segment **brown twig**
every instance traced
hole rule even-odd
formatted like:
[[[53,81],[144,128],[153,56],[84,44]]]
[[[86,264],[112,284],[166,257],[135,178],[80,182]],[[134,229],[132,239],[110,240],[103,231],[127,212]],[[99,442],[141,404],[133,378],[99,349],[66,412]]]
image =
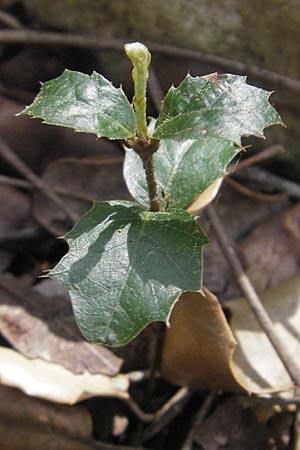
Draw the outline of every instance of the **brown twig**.
[[[243,168],[238,174],[238,178],[243,180],[252,181],[258,184],[262,184],[263,186],[270,187],[278,191],[282,191],[290,196],[295,198],[300,199],[300,185],[294,182],[285,179],[277,175],[275,175],[265,170],[258,167],[253,167],[249,168]]]
[[[268,337],[274,349],[282,362],[288,373],[299,390],[300,387],[300,370],[293,358],[289,353],[289,349],[284,344],[278,336],[274,329],[274,326],[270,317],[261,302],[248,277],[243,268],[239,259],[213,206],[209,205],[206,209],[206,213],[210,222],[211,227],[216,238],[225,257],[235,276],[237,282],[257,320]]]
[[[22,27],[22,25],[20,21],[14,16],[2,10],[0,10],[0,22],[10,28],[15,29],[21,29]]]
[[[238,182],[229,177],[226,178],[226,183],[238,192],[250,198],[253,198],[261,202],[271,203],[273,202],[277,202],[283,200],[287,198],[287,194],[283,193],[275,194],[265,194],[255,190],[247,188]]]
[[[292,450],[300,450],[300,406],[298,406],[295,413],[294,417],[293,432],[293,439]]]
[[[146,41],[145,44],[151,51],[174,57],[186,58],[200,61],[228,70],[241,74],[246,74],[268,82],[286,89],[300,93],[300,81],[288,77],[253,65],[249,65],[235,60],[197,50],[179,47],[174,45],[154,43]],[[123,46],[131,39],[105,39],[83,36],[71,33],[66,34],[54,32],[46,32],[27,30],[0,30],[0,42],[4,44],[25,44],[66,46],[82,48],[92,48],[104,50],[123,50]]]
[[[177,391],[175,395],[171,397],[171,399],[155,414],[155,418],[151,424],[146,428],[141,439],[142,443],[146,442],[154,436],[158,434],[176,418],[183,410],[192,395],[192,391],[187,387],[183,387]]]
[[[286,151],[285,150],[281,145],[273,145],[275,146],[271,146],[264,149],[260,152],[241,161],[237,163],[230,164],[228,168],[228,175],[231,175],[234,171],[234,173],[246,167],[248,167],[276,156]]]
[[[72,223],[78,219],[78,215],[71,211],[67,207],[55,193],[51,190],[49,186],[32,171],[14,152],[4,141],[0,136],[0,153],[3,158],[8,162],[20,173],[28,180],[39,190],[45,194],[49,199],[65,212],[68,217]]]
[[[198,431],[208,413],[209,410],[212,404],[216,397],[216,393],[209,393],[206,398],[199,410],[196,416],[192,425],[192,427],[188,435],[181,448],[181,450],[191,450],[193,443],[193,442]]]

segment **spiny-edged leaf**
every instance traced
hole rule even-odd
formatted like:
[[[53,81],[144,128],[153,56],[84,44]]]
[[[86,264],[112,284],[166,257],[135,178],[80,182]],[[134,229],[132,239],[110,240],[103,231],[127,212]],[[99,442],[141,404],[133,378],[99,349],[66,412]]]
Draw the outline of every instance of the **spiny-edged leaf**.
[[[135,131],[135,116],[132,108],[121,88],[116,88],[106,79],[94,71],[91,76],[75,71],[65,70],[62,75],[57,78],[43,84],[40,92],[33,103],[24,110],[21,114],[28,114],[34,117],[43,119],[44,123],[73,128],[77,131],[96,134],[99,137],[106,137],[110,139],[118,139],[127,138],[133,136]]]
[[[204,137],[221,137],[239,144],[242,136],[247,135],[255,135],[262,138],[264,128],[273,124],[281,124],[279,115],[269,102],[270,93],[259,88],[246,84],[246,77],[229,74],[218,75],[212,74],[205,77],[192,77],[188,75],[177,88],[171,87],[165,98],[162,110],[156,123],[154,138],[166,139],[167,138],[179,140],[192,139],[200,139]]]
[[[116,346],[124,345],[135,337],[145,326],[154,321],[168,321],[173,306],[182,291],[196,291],[201,288],[202,278],[202,248],[207,243],[207,239],[191,214],[181,210],[171,209],[166,212],[150,212],[135,203],[124,201],[112,201],[110,202],[95,202],[93,208],[80,220],[66,237],[69,245],[69,252],[51,272],[50,276],[58,280],[69,289],[77,322],[83,334],[89,341]]]
[[[240,151],[240,148],[232,142],[219,138],[204,138],[200,140],[187,140],[183,142],[178,142],[171,140],[162,140],[159,149],[154,155],[155,171],[159,189],[168,199],[169,205],[173,207],[181,208],[189,204],[214,181],[225,174],[225,168],[236,154]],[[126,153],[124,167],[124,177],[128,188],[132,196],[143,205],[148,206],[149,202],[146,179],[141,159],[132,149],[126,149]]]

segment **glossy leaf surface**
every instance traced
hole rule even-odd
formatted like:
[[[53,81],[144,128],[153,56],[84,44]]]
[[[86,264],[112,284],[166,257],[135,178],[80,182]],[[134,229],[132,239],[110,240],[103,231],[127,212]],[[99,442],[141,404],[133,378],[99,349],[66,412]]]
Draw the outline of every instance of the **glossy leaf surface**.
[[[168,200],[169,205],[173,207],[182,208],[188,205],[214,181],[224,175],[226,167],[232,159],[241,149],[233,143],[223,139],[213,138],[205,140],[187,140],[184,142],[178,142],[171,140],[162,140],[159,149],[154,155],[155,171],[159,190]],[[131,194],[137,201],[146,206],[150,205],[149,204],[145,174],[140,157],[132,149],[126,149],[126,153],[124,165],[124,177],[128,188]]]
[[[84,336],[90,341],[116,346],[123,345],[133,339],[145,326],[154,321],[168,321],[173,305],[182,291],[196,291],[201,288],[202,274],[202,249],[207,242],[207,239],[191,214],[181,210],[171,209],[166,212],[149,212],[134,203],[123,201],[95,202],[92,210],[85,215],[66,236],[69,246],[69,252],[51,272],[50,276],[58,280],[69,289],[77,322]]]
[[[78,72],[65,70],[63,74],[59,77],[43,84],[40,92],[33,103],[24,110],[21,114],[28,114],[33,117],[43,119],[44,123],[73,128],[77,131],[96,134],[99,137],[106,137],[110,139],[118,139],[127,138],[133,136],[135,131],[135,116],[132,108],[121,88],[116,88],[106,79],[94,71],[91,76]]]
[[[210,138],[211,137],[227,139],[239,144],[242,136],[247,135],[255,135],[262,138],[264,128],[273,124],[281,123],[279,115],[269,102],[270,93],[259,88],[246,84],[246,77],[229,74],[212,74],[205,77],[192,77],[188,75],[177,88],[171,87],[164,100],[163,107],[156,123],[154,137],[161,139],[174,139],[178,140]]]

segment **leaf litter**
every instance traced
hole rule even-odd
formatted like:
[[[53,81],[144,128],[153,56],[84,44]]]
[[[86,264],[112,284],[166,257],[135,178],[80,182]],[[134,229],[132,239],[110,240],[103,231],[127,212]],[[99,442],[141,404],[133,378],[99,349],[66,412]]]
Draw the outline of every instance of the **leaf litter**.
[[[4,104],[4,100],[2,100],[0,123],[1,134],[8,140],[10,144],[16,151],[20,155],[28,162],[32,169],[39,173],[44,172],[44,177],[48,180],[51,185],[56,184],[62,188],[68,188],[64,182],[64,177],[68,180],[68,174],[74,173],[74,183],[78,176],[80,180],[80,173],[84,173],[84,177],[94,179],[101,178],[102,190],[106,185],[106,177],[109,173],[113,173],[119,166],[110,167],[108,171],[98,172],[94,168],[90,171],[82,172],[76,167],[81,165],[80,161],[76,161],[73,166],[70,161],[66,161],[65,156],[69,156],[73,158],[81,158],[103,151],[103,145],[107,149],[108,153],[104,150],[104,155],[115,151],[115,156],[120,155],[115,145],[102,140],[100,145],[93,137],[85,135],[74,135],[70,130],[58,129],[41,126],[23,117],[14,118],[13,113],[20,111],[21,107],[13,102]],[[270,255],[271,259],[277,259],[282,261],[281,267],[273,263],[269,265],[267,258],[260,263],[257,255],[262,245],[266,245],[268,234],[274,236],[274,229],[266,227],[265,233],[261,236],[261,240],[257,242],[256,251],[252,249],[255,254],[250,256],[250,249],[254,244],[254,238],[250,232],[261,223],[270,213],[271,209],[283,209],[283,204],[279,202],[266,208],[266,204],[260,204],[255,201],[248,203],[248,207],[244,209],[245,199],[240,196],[238,200],[231,198],[226,206],[224,199],[229,189],[225,184],[225,188],[218,202],[218,206],[225,209],[223,216],[233,237],[237,240],[241,254],[248,268],[249,272],[257,281],[257,285],[265,289],[276,285],[287,278],[292,276],[294,271],[298,266],[297,257],[298,251],[295,243],[299,234],[297,226],[299,222],[296,213],[294,216],[289,210],[283,221],[283,227],[289,236],[294,235],[294,240],[290,238],[290,243],[285,247],[287,241],[281,243],[281,237],[280,232],[273,240],[274,253],[268,250],[266,254]],[[66,302],[62,301],[61,309],[57,304],[55,299],[56,295],[52,295],[55,290],[53,285],[49,284],[49,280],[37,284],[34,288],[30,288],[29,284],[23,283],[19,273],[17,275],[19,279],[13,278],[9,284],[13,287],[17,287],[21,296],[18,301],[10,299],[5,306],[9,311],[11,318],[19,315],[24,319],[20,319],[21,331],[24,326],[26,333],[20,335],[19,342],[16,338],[16,348],[20,345],[20,352],[22,347],[30,353],[30,349],[26,348],[27,344],[31,345],[34,334],[30,327],[37,327],[36,340],[40,331],[42,337],[47,336],[44,342],[48,344],[56,341],[49,337],[57,328],[57,333],[54,334],[58,340],[63,339],[66,343],[70,342],[69,338],[63,337],[63,333],[60,327],[62,325],[56,325],[65,314],[60,315]],[[53,234],[57,236],[65,232],[64,218],[48,204],[46,199],[42,197],[40,193],[34,193],[34,199],[35,219]],[[225,266],[212,264],[209,273],[205,273],[204,279],[207,279],[207,284],[213,292],[220,294],[220,299],[238,297],[237,288],[232,288],[232,278],[226,270]],[[211,300],[209,304],[214,311],[218,311],[214,320],[218,320],[226,328],[228,341],[226,350],[222,355],[222,360],[228,371],[227,374],[233,384],[236,382],[235,378],[232,374],[232,367],[228,364],[228,360],[224,355],[234,353],[234,349],[236,345],[235,340],[227,324],[226,319],[219,305]],[[28,303],[35,297],[35,303],[41,301],[43,307],[50,298],[53,308],[52,312],[58,312],[58,316],[47,322],[49,318],[45,312],[41,317],[37,314],[33,314],[24,299],[28,294]],[[20,435],[24,443],[24,437],[30,443],[29,435],[34,436],[35,445],[39,442],[45,443],[42,439],[41,433],[37,433],[36,428],[28,427],[29,433],[25,433],[25,427],[19,423]],[[64,196],[65,201],[70,203],[75,202],[74,210],[78,210],[80,214],[84,207],[88,209],[88,201],[76,200],[70,196]],[[67,438],[63,443],[60,435],[57,441],[51,436],[53,442],[58,442],[57,446],[61,445],[65,448],[77,449],[76,444],[73,440],[71,445]],[[224,435],[218,436],[217,434],[217,438],[213,440],[218,443],[219,447],[223,445],[228,445],[233,441],[227,437],[226,444]],[[78,186],[72,191],[79,195],[83,194],[89,196],[95,192],[86,192],[78,180]],[[4,436],[3,432],[9,430],[9,424],[2,418],[1,436]],[[144,337],[142,334],[135,342],[137,348],[142,347]],[[15,175],[10,168],[3,164],[3,169],[5,174]],[[22,192],[25,203],[31,204],[31,197],[26,193]],[[47,267],[54,264],[48,261],[38,262],[40,266]],[[237,422],[239,416],[242,412],[236,404],[232,406],[237,412]],[[80,340],[78,335],[75,332],[73,336],[74,343],[79,344]],[[211,359],[206,360],[213,365],[214,360],[215,350],[211,352]],[[223,414],[228,416],[228,411],[231,410],[229,406],[225,405]],[[100,187],[96,194],[99,195],[98,200],[102,199],[103,192]],[[12,326],[12,320],[4,323],[3,328]],[[269,267],[274,271],[273,276],[270,269],[267,274],[261,273]],[[203,439],[199,436],[197,439],[198,444],[203,446]],[[14,338],[11,330],[7,333],[7,337],[11,336],[12,342]],[[280,315],[282,310],[281,301],[283,300],[278,300]],[[86,166],[93,166],[89,162],[90,156],[86,159]],[[41,352],[42,345],[39,349],[33,348],[32,352]],[[66,329],[74,327],[74,324],[70,325],[68,319]],[[277,223],[277,218],[273,216],[270,221]],[[65,364],[70,364],[69,355],[66,359]],[[210,320],[208,320],[205,328],[209,329]],[[214,426],[216,430],[219,424],[217,419]],[[13,436],[11,433],[8,438],[13,442]],[[211,246],[208,246],[205,252],[209,253]],[[2,298],[7,298],[7,292],[5,295],[1,292]],[[117,364],[116,374],[120,367],[120,363]],[[0,198],[5,198],[6,194],[2,193]],[[9,263],[4,267],[10,270]],[[47,432],[43,431],[44,435],[49,438]],[[91,447],[80,447],[81,443],[77,448],[93,448]],[[103,195],[108,196],[108,189]],[[242,448],[247,448],[245,441]],[[48,216],[46,211],[52,209]],[[128,194],[124,190],[125,199]],[[206,323],[204,318],[200,324]],[[261,441],[255,440],[255,442],[263,442],[263,446],[265,441]],[[50,294],[45,295],[49,288]],[[255,214],[258,208],[260,214]],[[28,323],[27,330],[25,326],[28,319]],[[215,342],[217,339],[219,336],[214,336]],[[123,355],[126,360],[126,350]],[[66,167],[70,163],[70,170]],[[213,272],[218,275],[216,280],[216,275],[212,275]],[[22,226],[26,223],[26,219],[21,225]],[[219,284],[219,289],[214,288]],[[4,337],[6,332],[1,332]],[[214,447],[206,447],[210,450]],[[227,208],[229,203],[231,209]],[[283,293],[281,299],[285,298]],[[239,340],[237,334],[235,339]],[[60,158],[64,160],[56,161]],[[58,170],[55,166],[57,162]],[[16,225],[17,230],[20,225]],[[49,163],[54,163],[50,166],[49,167]],[[218,255],[217,260],[221,258]],[[260,270],[259,267],[265,268]],[[111,194],[115,197],[115,193]],[[5,275],[5,283],[7,279]],[[187,334],[183,334],[184,338]],[[208,269],[209,263],[206,266]]]

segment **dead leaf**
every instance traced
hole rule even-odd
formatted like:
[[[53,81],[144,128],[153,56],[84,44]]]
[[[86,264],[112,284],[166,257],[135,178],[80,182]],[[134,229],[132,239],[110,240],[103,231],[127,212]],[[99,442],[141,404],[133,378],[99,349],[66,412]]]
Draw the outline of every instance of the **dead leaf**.
[[[44,171],[49,164],[59,158],[71,157],[82,158],[88,155],[105,155],[110,158],[114,155],[119,155],[118,149],[115,144],[105,139],[97,140],[93,135],[81,133],[74,133],[73,130],[61,127],[47,126],[36,120],[32,120],[26,116],[16,116],[16,114],[23,110],[26,105],[9,100],[0,96],[0,132],[1,136],[4,140],[16,153],[35,173],[39,174]],[[0,157],[0,161],[2,173],[12,175],[16,174],[9,164]]]
[[[9,275],[0,277],[0,330],[3,336],[18,350],[29,358],[41,358],[46,361],[58,363],[75,373],[81,373],[88,369],[91,373],[101,373],[114,376],[119,371],[122,361],[107,348],[86,342],[81,335],[75,322],[69,298],[66,289],[60,286],[53,280],[46,280],[41,282],[34,289]]]
[[[204,389],[254,393],[263,398],[278,397],[293,398],[293,385],[289,376],[265,334],[250,309],[245,299],[232,300],[226,303],[232,313],[231,330],[228,325],[218,300],[205,290],[205,296],[198,293],[184,293],[175,306],[170,319],[170,328],[167,328],[162,357],[162,376],[173,383]],[[300,367],[300,359],[295,356],[300,354],[300,334],[299,330],[300,316],[300,280],[298,275],[276,287],[268,290],[261,294],[262,301],[274,324],[274,328],[280,338],[286,345]]]
[[[294,237],[300,234],[300,204],[296,204],[280,213],[273,216],[254,229],[252,233],[240,243],[240,247],[246,271],[256,290],[261,291],[266,290],[267,288],[275,286],[290,277],[299,272],[300,262],[300,240]]]
[[[286,199],[279,200],[277,202],[268,203],[268,208],[264,202],[259,202],[255,199],[247,197],[237,192],[227,185],[225,180],[220,191],[216,205],[218,213],[230,238],[234,241],[240,240],[256,227],[273,215],[288,207],[291,203]]]
[[[253,251],[249,233],[263,225],[265,221],[271,223],[277,221],[284,212],[289,204],[288,200],[283,200],[269,204],[267,209],[265,204],[244,196],[234,191],[227,185],[225,180],[216,204],[217,211],[228,234],[233,241],[237,243],[237,250],[240,255],[242,262],[246,261],[247,266],[251,266],[251,257]],[[204,249],[204,266],[203,281],[206,287],[212,291],[217,295],[221,302],[234,297],[240,295],[240,291],[235,281],[231,271],[216,241],[214,241]],[[206,233],[210,236],[210,227],[205,217],[200,216],[200,223],[203,227]],[[274,246],[274,241],[270,230],[265,229],[264,239]],[[253,263],[255,269],[259,258],[263,258],[263,254],[258,257],[256,253]],[[263,278],[266,269],[266,265],[264,268],[260,267],[259,272]],[[257,247],[257,251],[261,253],[261,242]]]
[[[31,397],[25,395],[16,389],[1,385],[0,388],[0,421],[4,419],[22,422],[25,425],[45,428],[49,431],[63,434],[84,439],[92,437],[92,420],[88,410],[81,406],[73,406],[59,405],[55,404]]]
[[[41,450],[39,449],[48,450],[106,450],[104,447],[94,441],[88,440],[83,440],[69,436],[53,432],[46,428],[46,429],[18,421],[14,421],[3,418],[0,421],[0,436],[1,446],[3,450]]]
[[[223,177],[216,180],[201,193],[186,210],[192,214],[198,215],[199,211],[201,210],[214,200],[219,191],[223,181]]]
[[[257,421],[251,410],[243,407],[237,398],[232,398],[226,400],[219,405],[210,417],[205,420],[195,437],[195,442],[204,450],[221,450],[227,448],[231,450],[257,450],[259,449],[270,450],[274,449],[271,443],[265,426]]]
[[[117,198],[128,199],[129,195],[123,179],[122,168],[122,158],[114,152],[110,157],[103,157],[82,159],[74,158],[67,158],[61,159],[49,165],[43,175],[43,180],[50,186],[60,190],[60,196],[71,211],[79,217],[85,213],[91,206],[92,200],[109,200]],[[41,193],[36,193],[34,199],[34,214],[38,222],[53,234],[57,236],[63,235],[69,228],[66,222],[65,212],[60,209]],[[69,196],[63,193],[68,190]]]
[[[278,391],[282,390],[282,395],[289,397],[293,395],[291,379],[265,334],[262,330],[244,298],[240,298],[226,303],[232,315],[230,323],[234,336],[239,344],[233,356],[232,368],[243,385],[247,387],[249,391],[259,395],[272,390]],[[274,324],[274,329],[300,368],[300,333],[299,329],[300,317],[300,276],[296,276],[260,294],[261,299]]]
[[[0,216],[0,235],[3,237],[10,232],[32,224],[31,215],[32,206],[30,197],[24,193],[10,186],[0,185],[0,197],[1,201]],[[0,249],[0,271],[4,271],[10,264],[14,257],[14,252],[7,249]]]
[[[231,332],[219,302],[209,291],[205,290],[204,294],[190,292],[182,294],[175,306],[170,319],[170,326],[167,330],[163,350],[161,372],[162,376],[172,383],[190,386],[194,388],[218,390],[225,390],[237,392],[243,391],[231,368],[231,360],[236,347],[236,342]]]
[[[75,374],[69,371],[60,365],[47,362],[40,359],[29,359],[11,349],[0,347],[0,375],[1,383],[5,385],[18,388],[29,395],[58,403],[62,403],[72,405],[82,400],[97,396],[115,397],[128,399],[128,392],[129,382],[127,376],[120,374],[114,377],[98,374],[94,375],[86,371],[81,374]]]

